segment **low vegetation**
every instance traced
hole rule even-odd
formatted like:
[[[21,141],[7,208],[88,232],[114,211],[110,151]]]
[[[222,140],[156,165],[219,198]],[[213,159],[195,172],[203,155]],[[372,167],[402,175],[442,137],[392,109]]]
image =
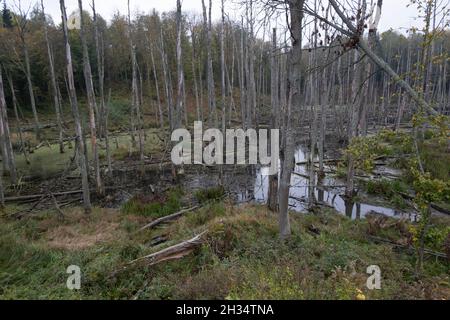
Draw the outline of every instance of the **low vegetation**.
[[[368,219],[363,221],[353,221],[326,209],[314,215],[292,215],[293,236],[283,243],[278,240],[277,217],[264,207],[250,205],[237,207],[224,202],[214,202],[186,215],[169,225],[158,229],[137,232],[142,225],[156,217],[129,210],[95,209],[92,216],[87,217],[76,209],[69,211],[63,224],[51,211],[18,221],[2,218],[0,226],[0,297],[24,299],[197,299],[445,299],[450,296],[449,281],[449,263],[443,259],[430,256],[425,262],[424,272],[419,278],[415,272],[415,258],[407,249],[399,249],[395,244],[407,244],[413,236],[409,231],[411,224],[405,221]],[[206,230],[205,243],[188,256],[180,260],[167,261],[151,267],[142,262],[123,270],[123,266],[133,260],[187,239]],[[445,234],[450,228],[450,219],[440,219],[434,226],[426,242],[428,248],[441,251],[445,249]],[[79,265],[82,270],[82,286],[80,291],[71,291],[66,288],[66,268],[70,265]],[[366,268],[374,264],[380,266],[382,273],[382,290],[368,290]],[[393,243],[375,243],[370,236],[384,237]],[[156,239],[165,239],[159,245]]]

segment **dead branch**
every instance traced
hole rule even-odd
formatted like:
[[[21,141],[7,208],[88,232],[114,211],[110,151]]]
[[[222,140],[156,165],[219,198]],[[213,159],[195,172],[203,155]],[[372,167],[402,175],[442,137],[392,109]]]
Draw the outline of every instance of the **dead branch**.
[[[149,262],[147,264],[151,266],[165,261],[176,260],[180,259],[190,254],[205,241],[201,238],[208,232],[206,231],[202,233],[189,240],[184,241],[180,243],[157,252],[149,255],[132,261],[127,264],[129,266],[139,262],[145,261]]]
[[[407,245],[403,245],[392,241],[388,239],[377,237],[372,236],[368,236],[369,240],[376,242],[388,244],[400,249],[412,250],[416,250],[413,246]],[[427,249],[425,249],[424,253],[438,258],[447,259],[447,255],[445,253],[437,252]]]
[[[173,214],[163,217],[157,219],[146,225],[137,231],[140,232],[144,230],[153,228],[163,223],[175,220],[176,219],[187,213],[191,212],[201,207],[199,206],[193,206],[195,207],[184,209],[182,210]]]

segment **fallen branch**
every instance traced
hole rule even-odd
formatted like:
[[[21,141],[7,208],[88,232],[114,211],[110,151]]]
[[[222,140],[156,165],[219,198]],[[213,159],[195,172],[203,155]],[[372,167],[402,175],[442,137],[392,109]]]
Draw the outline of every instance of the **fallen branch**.
[[[369,240],[376,242],[385,243],[401,249],[411,250],[415,250],[416,249],[412,246],[399,244],[388,239],[380,238],[381,237],[368,236]],[[437,252],[428,249],[424,249],[424,253],[430,255],[440,258],[447,259],[447,255],[445,253]]]
[[[337,163],[345,161],[345,159],[330,159],[326,160],[323,160],[323,163],[326,164],[333,163]],[[310,161],[303,161],[305,162],[299,162],[295,164],[298,166],[306,165],[310,164]],[[314,163],[319,163],[319,161],[314,161]]]
[[[128,266],[145,260],[148,261],[148,265],[152,266],[165,261],[174,260],[180,259],[190,254],[198,247],[204,242],[201,238],[208,232],[206,231],[202,233],[189,240],[184,241],[180,243],[157,252],[149,255],[132,261],[127,264]]]
[[[311,178],[307,175],[296,172],[293,172],[293,174],[302,178],[310,180],[309,179]]]
[[[433,203],[431,203],[430,206],[435,210],[445,214],[450,215],[450,210],[447,209],[442,207],[437,204]],[[408,200],[412,201],[416,198],[414,196],[401,192],[396,192],[405,199]]]
[[[48,196],[45,194],[38,194],[36,195],[32,195],[13,197],[9,197],[5,198],[5,202],[18,202],[37,199]],[[77,191],[72,191],[56,193],[53,193],[54,196],[60,196],[77,194],[81,194],[82,192],[82,190],[75,190]]]
[[[181,210],[181,211],[175,213],[164,217],[159,218],[146,225],[137,231],[140,232],[144,230],[154,228],[154,227],[166,222],[172,221],[180,217],[185,214],[193,211],[199,208],[200,208],[200,206],[196,206],[191,208]]]

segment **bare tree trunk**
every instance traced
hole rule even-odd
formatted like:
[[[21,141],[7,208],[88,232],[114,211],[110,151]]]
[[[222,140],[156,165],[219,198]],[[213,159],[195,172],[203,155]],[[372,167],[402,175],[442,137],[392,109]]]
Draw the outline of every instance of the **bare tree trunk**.
[[[104,55],[103,43],[100,40],[100,33],[98,23],[98,19],[95,4],[95,0],[92,0],[92,5],[91,5],[93,13],[94,33],[96,50],[97,62],[97,68],[99,89],[100,107],[97,116],[98,117],[97,121],[99,125],[98,130],[100,137],[105,137],[107,129],[106,126],[105,112],[106,112],[105,102],[104,81],[105,76]]]
[[[148,41],[148,43],[150,54],[152,65],[153,75],[155,83],[156,94],[157,98],[158,117],[158,121],[160,126],[163,131],[164,129],[164,118],[161,104],[161,100],[159,86],[158,77],[154,56],[153,49],[151,41]]]
[[[175,112],[175,125],[174,129],[177,129],[181,127],[182,118],[181,117],[184,107],[184,101],[183,97],[184,87],[184,74],[182,57],[182,45],[181,41],[182,33],[182,8],[181,1],[177,0],[177,4],[176,23],[177,27],[176,50],[177,72],[177,100]]]
[[[110,145],[109,134],[108,125],[109,111],[111,103],[111,89],[109,89],[108,97],[108,101],[105,105],[104,114],[104,124],[105,132],[104,132],[106,159],[107,157],[108,173],[109,177],[112,178],[113,176],[113,171],[111,155],[110,149]]]
[[[277,45],[277,31],[274,27],[273,32],[272,43],[271,66],[271,93],[272,115],[272,129],[279,129],[279,116],[280,112],[279,103],[279,94],[278,90],[279,80],[278,76]],[[268,206],[271,211],[276,212],[278,209],[278,174],[269,176]]]
[[[359,94],[358,90],[361,82],[361,76],[362,69],[361,65],[359,61],[359,53],[356,49],[354,52],[354,74],[352,84],[352,93],[353,101],[350,105],[349,121],[348,128],[348,139],[349,143],[352,143],[353,138],[357,136],[357,129],[358,117],[359,111],[357,106],[359,105],[358,98]],[[354,157],[351,155],[349,155],[347,173],[347,179],[345,195],[350,199],[354,197],[354,185],[355,163]]]
[[[240,54],[239,74],[240,94],[241,116],[242,125],[246,130],[247,128],[247,113],[246,108],[247,110],[246,100],[245,95],[246,97],[245,82],[245,65],[244,42],[245,35],[244,28],[244,24],[242,19],[241,29],[240,46],[239,56]]]
[[[199,93],[197,78],[196,71],[196,58],[195,60],[196,54],[196,48],[195,50],[196,44],[196,40],[194,31],[194,27],[191,31],[192,45],[192,54],[191,58],[193,83],[194,95],[195,95],[196,103],[197,121],[202,121],[200,100]]]
[[[94,169],[96,185],[96,190],[98,195],[103,195],[104,191],[102,183],[100,168],[100,164],[97,141],[97,132],[95,115],[99,114],[97,106],[93,83],[91,66],[89,58],[88,45],[87,47],[85,24],[83,12],[82,0],[78,0],[78,2],[80,13],[80,36],[82,45],[83,57],[83,68],[86,87],[88,101],[89,119],[91,140],[92,154],[94,161]]]
[[[59,132],[59,136],[60,154],[64,153],[64,134],[61,117],[60,110],[60,101],[58,96],[58,92],[57,83],[54,64],[54,59],[48,35],[48,28],[46,18],[44,5],[43,0],[41,0],[41,7],[43,16],[44,34],[46,43],[49,62],[50,73],[50,77],[54,103],[56,118],[57,123]]]
[[[280,236],[282,239],[291,236],[291,231],[289,217],[289,200],[291,176],[294,168],[295,156],[295,145],[291,114],[292,110],[299,111],[301,107],[301,68],[302,46],[303,10],[304,0],[296,0],[289,3],[291,22],[291,30],[292,50],[290,60],[290,68],[288,88],[289,88],[289,99],[287,111],[287,120],[284,132],[285,139],[284,156],[282,162],[282,168],[279,192],[279,214]]]
[[[68,34],[67,19],[65,4],[65,0],[60,0],[60,5],[62,20],[66,52],[66,62],[69,92],[73,115],[74,119],[78,150],[78,160],[82,178],[82,183],[84,207],[86,213],[90,213],[91,211],[90,191],[89,187],[88,172],[86,160],[85,156],[86,152],[86,148],[84,140],[84,137],[79,114],[78,103],[75,86],[72,62],[72,57]]]
[[[162,27],[160,33],[160,53],[162,61],[163,72],[165,93],[166,97],[167,110],[168,114],[169,126],[170,131],[173,131],[174,126],[172,113],[173,103],[172,88],[167,59],[167,57],[164,46],[164,41]]]
[[[387,63],[375,53],[372,51],[366,41],[361,37],[360,37],[358,41],[357,46],[381,69],[387,74],[400,86],[408,93],[417,104],[418,106],[413,106],[413,108],[416,112],[420,109],[427,113],[431,115],[436,115],[438,114],[416,91],[404,80],[392,69],[388,63]],[[347,18],[340,8],[338,3],[334,0],[328,0],[336,12],[348,28],[349,28],[350,32],[344,32],[348,36],[355,36],[358,32],[357,28],[354,26],[349,18]]]
[[[21,125],[20,120],[18,109],[17,101],[13,80],[11,76],[12,75],[7,75],[8,80],[10,87],[11,93],[14,112],[17,123],[18,129],[18,133],[22,152],[26,161],[29,166],[30,162],[26,148],[23,138],[23,133]]]
[[[142,166],[141,168],[143,171],[144,157],[143,127],[141,114],[140,109],[140,104],[141,100],[139,92],[138,67],[136,53],[136,48],[133,42],[132,33],[131,15],[130,6],[130,0],[128,0],[128,33],[130,50],[132,65],[132,96],[131,125],[132,141],[135,142],[135,136],[136,130],[138,135],[140,158]]]
[[[247,57],[248,61],[247,76],[248,89],[247,96],[248,100],[247,105],[247,120],[250,127],[254,124],[255,118],[254,120],[256,109],[256,89],[254,65],[254,28],[253,5],[253,0],[246,1],[249,5],[247,8],[247,22],[249,26],[249,34],[247,38],[247,47],[248,53]]]
[[[214,121],[215,127],[217,127],[218,121],[218,117],[216,108],[215,93],[215,88],[213,71],[212,50],[212,41],[211,37],[212,29],[211,12],[212,8],[212,2],[213,1],[209,0],[209,17],[207,16],[207,12],[204,0],[202,0],[204,26],[204,28],[206,31],[207,45],[206,43],[207,55],[207,77],[208,97],[209,119],[209,125],[211,126]]]
[[[30,101],[34,118],[35,126],[35,130],[37,139],[39,140],[41,139],[40,132],[40,126],[39,119],[36,107],[36,104],[34,92],[32,80],[30,62],[28,48],[25,39],[25,35],[21,35],[22,44],[23,48],[23,52],[25,61],[25,66],[26,76],[29,94],[30,96]]]
[[[0,133],[2,136],[1,141],[4,145],[3,149],[7,152],[3,156],[3,161],[8,163],[7,169],[8,168],[12,183],[15,184],[17,183],[17,174],[16,170],[14,152],[12,146],[9,126],[7,112],[7,108],[5,99],[4,88],[3,84],[2,71],[0,67],[0,110],[1,124]]]

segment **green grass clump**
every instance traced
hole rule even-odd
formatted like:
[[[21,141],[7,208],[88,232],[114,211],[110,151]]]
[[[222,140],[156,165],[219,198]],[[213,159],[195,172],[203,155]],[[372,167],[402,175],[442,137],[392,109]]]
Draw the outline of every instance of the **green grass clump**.
[[[385,197],[391,199],[400,193],[406,193],[408,189],[407,185],[400,181],[396,180],[393,181],[389,180],[383,179],[381,180],[373,180],[367,181],[366,186],[368,193],[374,195],[380,195]]]
[[[384,198],[390,202],[395,208],[400,209],[407,209],[408,205],[405,199],[400,195],[403,193],[408,193],[408,186],[404,182],[397,180],[389,180],[384,179],[380,180],[373,180],[367,181],[365,185],[367,190],[368,194],[373,195],[380,196]]]
[[[129,200],[122,206],[121,211],[125,214],[129,214],[157,218],[164,216],[169,215],[178,211],[182,208],[182,204],[181,200],[182,192],[178,189],[174,189],[166,193],[163,197],[156,197],[147,199],[141,196],[136,196]]]
[[[217,186],[219,187],[215,187],[196,191],[194,195],[198,202],[202,204],[203,203],[205,203],[209,201],[213,201],[221,199],[225,194],[225,188],[222,186]]]
[[[450,153],[448,149],[448,146],[439,144],[438,142],[431,140],[433,141],[427,141],[420,145],[420,148],[419,148],[425,171],[431,174],[432,178],[439,179],[443,181],[450,181]]]

